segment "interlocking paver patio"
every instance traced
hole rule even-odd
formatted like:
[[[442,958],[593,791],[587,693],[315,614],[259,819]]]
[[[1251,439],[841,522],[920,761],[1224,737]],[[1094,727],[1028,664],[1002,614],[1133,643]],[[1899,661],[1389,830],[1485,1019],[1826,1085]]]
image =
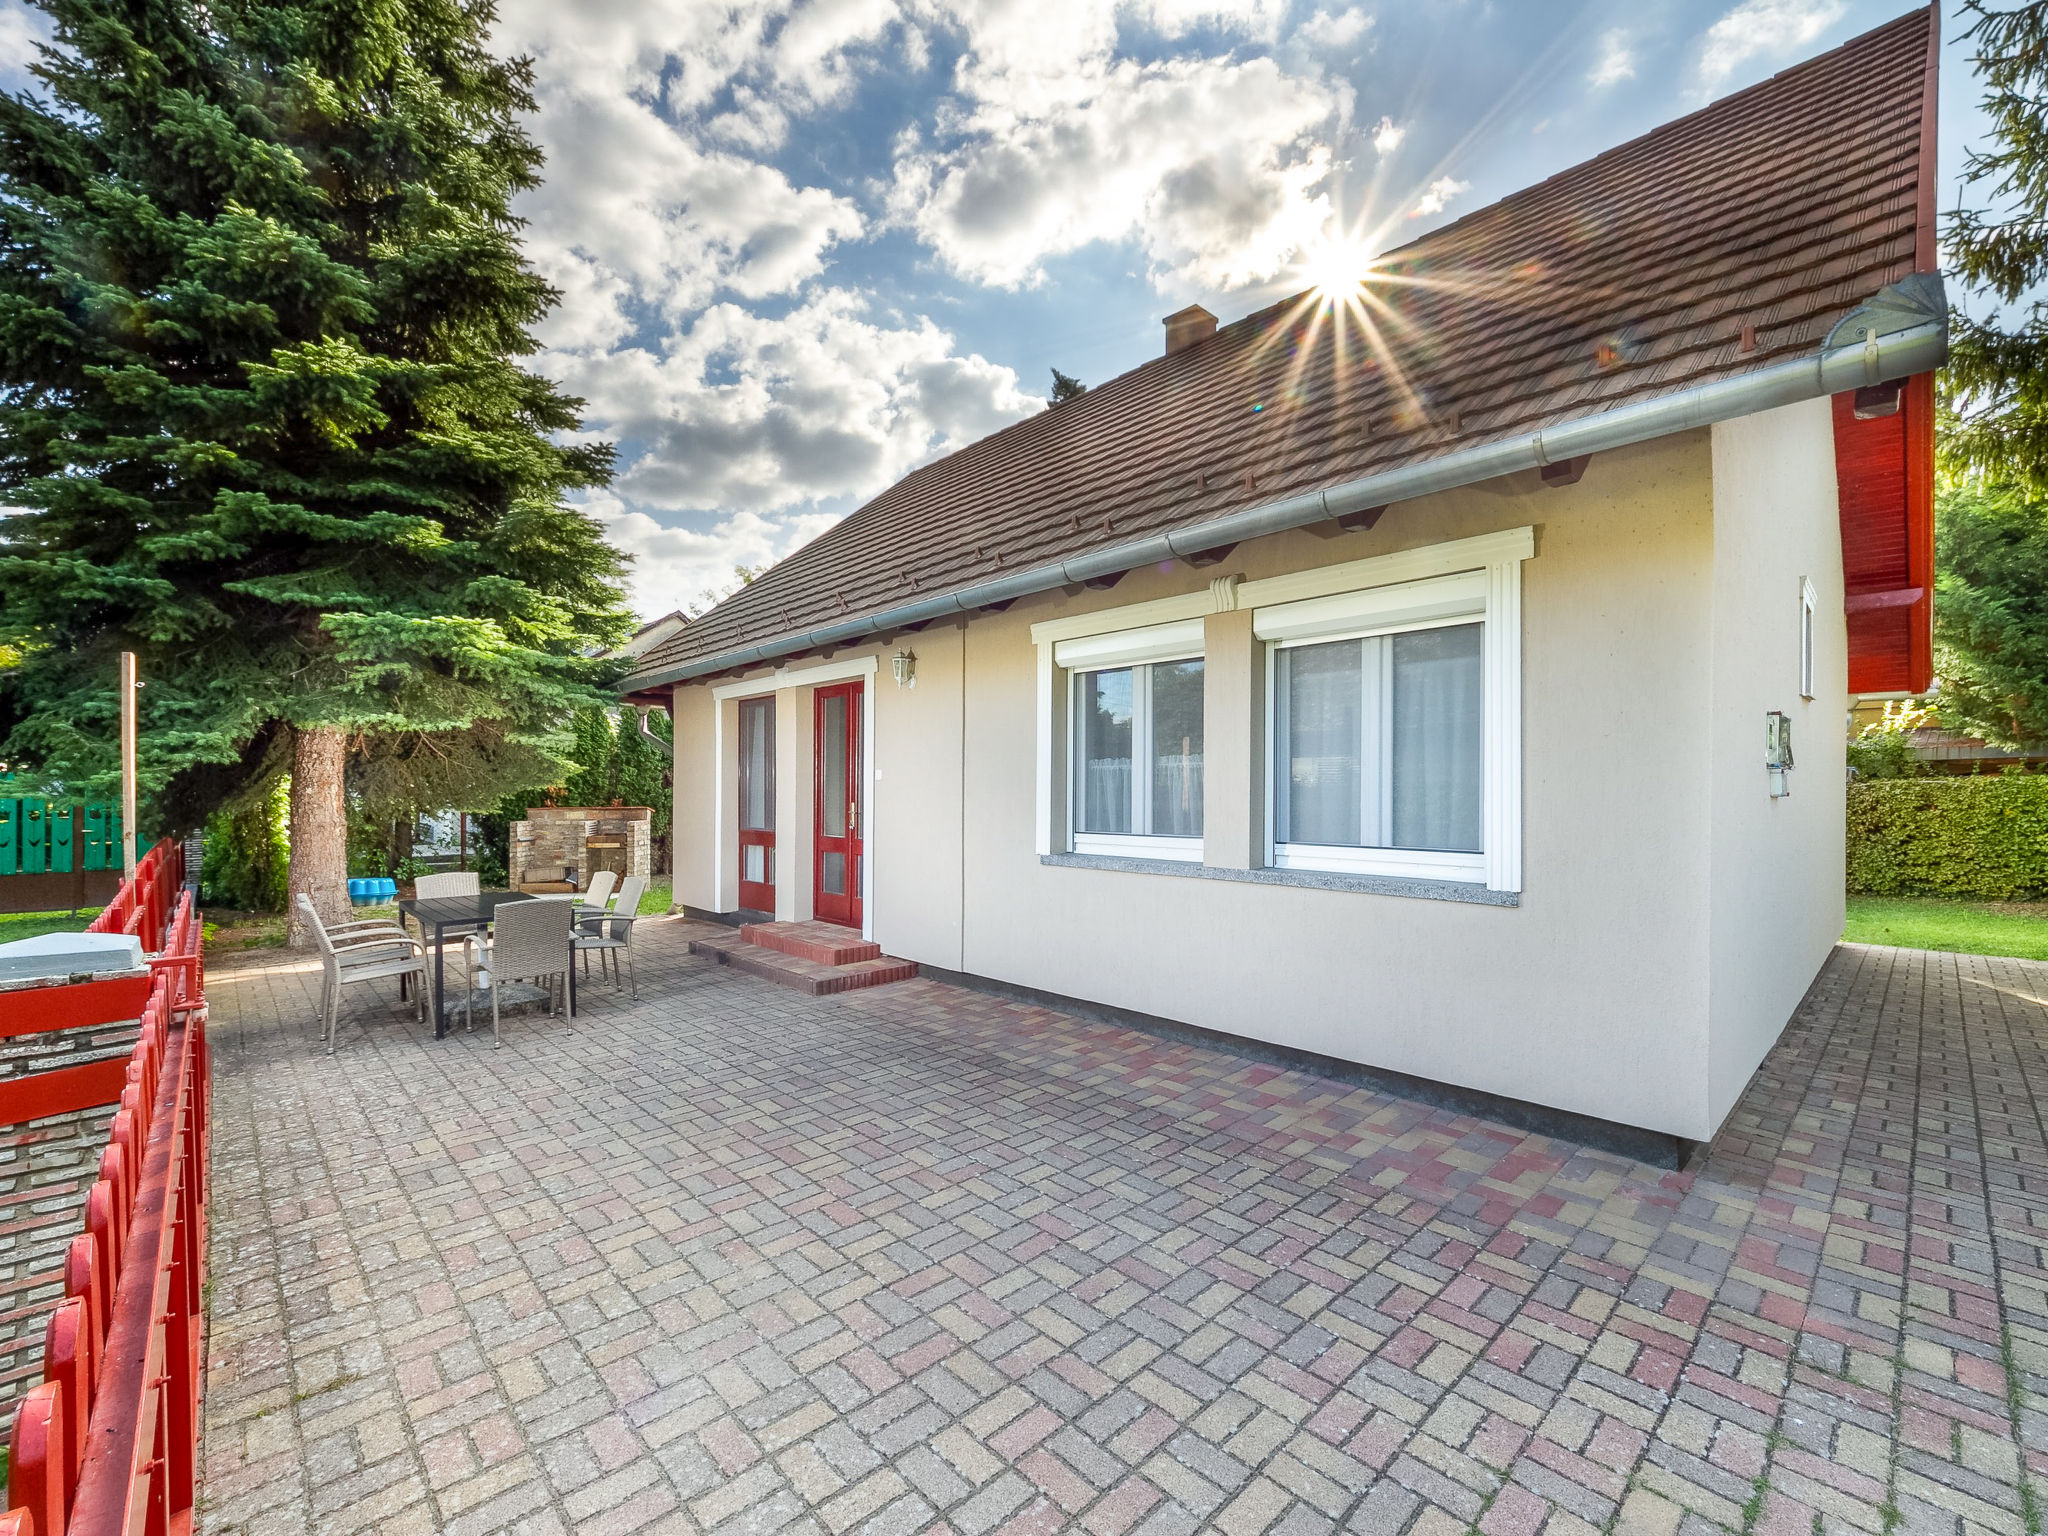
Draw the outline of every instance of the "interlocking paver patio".
[[[922,981],[838,997],[805,998],[685,953],[689,923],[643,923],[639,1002],[593,988],[575,1022],[514,1016],[501,1051],[479,1035],[433,1041],[386,999],[356,1003],[332,1059],[315,1042],[316,967],[276,953],[213,958],[209,975],[216,1067],[212,1313],[202,1527],[212,1536],[316,1532],[796,1532],[1383,1533],[2038,1532],[2048,1469],[2048,966],[1862,947],[1839,950],[1715,1144],[1679,1174],[1230,1054]]]

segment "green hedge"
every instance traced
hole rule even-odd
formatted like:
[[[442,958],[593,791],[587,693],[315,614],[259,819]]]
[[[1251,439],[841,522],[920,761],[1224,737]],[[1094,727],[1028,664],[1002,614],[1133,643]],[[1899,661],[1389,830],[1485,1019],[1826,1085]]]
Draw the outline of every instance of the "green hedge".
[[[1851,783],[1847,796],[1847,890],[1856,895],[1936,895],[1991,900],[2020,900],[2048,896],[2048,774],[1918,778]]]

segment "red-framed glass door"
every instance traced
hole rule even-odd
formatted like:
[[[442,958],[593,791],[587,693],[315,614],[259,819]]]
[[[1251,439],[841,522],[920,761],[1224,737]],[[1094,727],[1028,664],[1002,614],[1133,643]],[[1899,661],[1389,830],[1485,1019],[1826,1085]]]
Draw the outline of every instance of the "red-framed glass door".
[[[775,699],[770,697],[741,700],[739,704],[739,769],[738,778],[739,904],[742,908],[771,914],[776,910],[774,879],[775,816],[774,762],[775,758]]]
[[[817,920],[859,928],[863,920],[861,896],[863,844],[859,795],[864,684],[858,680],[815,689],[814,909]]]

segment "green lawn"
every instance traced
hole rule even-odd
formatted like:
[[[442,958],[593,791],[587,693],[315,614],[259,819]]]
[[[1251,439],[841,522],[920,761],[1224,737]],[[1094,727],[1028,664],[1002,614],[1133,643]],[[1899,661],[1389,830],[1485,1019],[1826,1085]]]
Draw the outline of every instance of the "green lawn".
[[[0,942],[8,942],[58,932],[82,932],[99,914],[98,907],[73,913],[63,912],[0,914]]]
[[[1844,939],[1850,942],[2048,960],[2048,903],[1982,903],[1939,898],[1882,898],[1848,897]]]

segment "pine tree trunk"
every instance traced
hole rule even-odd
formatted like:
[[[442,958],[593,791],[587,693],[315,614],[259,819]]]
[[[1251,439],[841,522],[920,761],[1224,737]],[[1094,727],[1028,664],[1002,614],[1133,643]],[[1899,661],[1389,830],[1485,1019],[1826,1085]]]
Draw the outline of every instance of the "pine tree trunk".
[[[343,732],[333,727],[296,730],[290,797],[290,853],[288,873],[289,939],[294,948],[312,948],[316,942],[296,903],[301,893],[308,895],[324,923],[345,920],[348,909],[346,881],[346,822],[343,780],[345,751]]]

